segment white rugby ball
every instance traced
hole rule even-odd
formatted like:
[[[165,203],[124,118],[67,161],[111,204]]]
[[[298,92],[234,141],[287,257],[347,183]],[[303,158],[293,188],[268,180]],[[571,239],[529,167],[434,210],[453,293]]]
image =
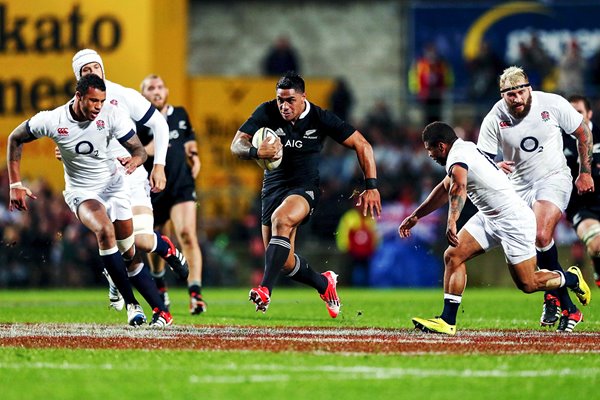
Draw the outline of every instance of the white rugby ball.
[[[257,130],[252,139],[252,145],[258,149],[263,141],[266,140],[270,143],[274,142],[277,138],[277,134],[271,129],[267,127],[263,127]],[[272,170],[278,168],[282,161],[282,150],[280,150],[280,157],[277,159],[257,159],[255,160],[260,167],[266,170]]]

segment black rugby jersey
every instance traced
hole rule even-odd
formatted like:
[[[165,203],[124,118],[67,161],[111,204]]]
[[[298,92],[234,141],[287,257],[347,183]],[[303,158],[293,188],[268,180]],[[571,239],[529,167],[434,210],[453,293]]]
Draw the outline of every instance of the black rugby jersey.
[[[195,140],[195,133],[192,127],[186,110],[182,107],[177,107],[169,106],[167,114],[167,121],[169,128],[169,145],[166,158],[165,172],[167,180],[167,187],[171,187],[175,184],[189,183],[194,181],[191,175],[191,169],[188,164],[184,144],[189,141]],[[137,133],[141,140],[142,144],[146,145],[153,140],[153,134],[147,126],[137,124]],[[153,167],[153,157],[149,156],[147,160],[143,166],[150,172]]]
[[[592,193],[587,193],[579,195],[574,184],[575,180],[579,174],[579,167],[577,141],[575,137],[567,133],[563,132],[563,150],[573,178],[573,188],[567,214],[570,220],[572,216],[571,213],[582,207],[600,209],[600,129],[595,123],[592,128],[593,144],[593,154],[591,162],[592,172],[592,177],[594,181],[595,191]]]
[[[301,115],[295,124],[285,121],[279,112],[276,100],[271,100],[260,105],[245,123],[240,127],[239,131],[252,135],[262,127],[269,127],[277,133],[283,145],[283,160],[279,167],[271,171],[265,171],[263,183],[263,190],[273,187],[286,186],[290,187],[311,185],[319,186],[319,171],[320,153],[323,147],[326,137],[330,137],[339,143],[343,143],[355,131],[354,127],[342,120],[330,111],[324,110],[310,102],[306,101],[306,109]]]

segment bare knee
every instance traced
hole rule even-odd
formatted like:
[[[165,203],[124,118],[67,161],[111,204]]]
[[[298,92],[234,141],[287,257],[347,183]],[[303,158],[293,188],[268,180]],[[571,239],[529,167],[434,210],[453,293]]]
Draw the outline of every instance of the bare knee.
[[[116,244],[116,239],[114,229],[110,226],[101,226],[93,231],[96,237],[98,242],[103,249],[113,244]]]
[[[194,245],[194,243],[197,243],[197,237],[194,231],[188,227],[184,227],[180,230],[179,234],[179,238],[180,236],[182,246],[184,246],[188,247]]]
[[[272,216],[272,230],[275,235],[284,236],[288,236],[291,231],[293,227],[293,222],[288,216],[284,215]]]
[[[545,230],[541,229],[543,230],[538,230],[536,236],[536,246],[540,248],[544,248],[548,246],[552,242],[553,238],[552,232]]]
[[[447,271],[454,271],[464,262],[458,256],[458,255],[453,247],[448,247],[444,253],[444,264]]]

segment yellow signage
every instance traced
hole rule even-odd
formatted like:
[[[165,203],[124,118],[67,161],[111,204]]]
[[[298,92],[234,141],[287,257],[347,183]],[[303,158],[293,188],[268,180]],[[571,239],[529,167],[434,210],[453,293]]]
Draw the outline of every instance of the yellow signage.
[[[0,106],[0,145],[5,150],[7,136],[20,123],[41,110],[52,109],[68,101],[74,94],[75,78],[71,65],[72,55],[82,48],[94,48],[102,56],[108,79],[126,86],[138,88],[142,79],[149,73],[157,73],[163,76],[171,88],[173,102],[183,102],[187,99],[185,59],[187,48],[187,0],[168,1],[152,0],[104,0],[100,2],[65,0],[24,1],[20,0],[0,1]],[[43,177],[56,189],[64,187],[62,165],[53,158],[53,141],[42,139],[24,146],[22,167],[23,176],[31,179]],[[168,54],[164,50],[168,44]]]

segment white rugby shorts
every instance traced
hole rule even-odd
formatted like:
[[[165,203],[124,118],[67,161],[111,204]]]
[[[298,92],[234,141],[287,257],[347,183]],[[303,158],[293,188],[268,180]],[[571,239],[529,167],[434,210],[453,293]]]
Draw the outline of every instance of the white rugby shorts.
[[[77,210],[80,204],[87,200],[96,200],[103,204],[111,221],[120,220],[127,220],[132,218],[132,214],[131,207],[129,189],[122,175],[120,174],[115,174],[112,181],[105,189],[100,191],[88,190],[80,188],[62,191],[65,201],[73,213],[77,216]]]
[[[554,204],[563,212],[566,210],[571,195],[572,187],[572,178],[570,174],[561,171],[551,175],[549,175],[533,183],[534,184],[523,189],[515,188],[519,196],[524,199],[527,204],[532,208],[535,201],[544,200],[548,201]]]
[[[152,210],[152,204],[150,196],[150,186],[148,178],[148,174],[144,167],[140,166],[130,175],[124,175],[126,181],[129,186],[129,192],[131,204],[132,207],[139,206],[146,207]]]
[[[535,215],[532,210],[523,203],[522,206],[517,206],[504,215],[491,218],[485,216],[480,212],[477,213],[467,221],[463,228],[473,236],[473,237],[486,252],[500,245],[504,249],[505,258],[508,264],[515,265],[536,256],[535,240],[536,236],[536,224]]]

